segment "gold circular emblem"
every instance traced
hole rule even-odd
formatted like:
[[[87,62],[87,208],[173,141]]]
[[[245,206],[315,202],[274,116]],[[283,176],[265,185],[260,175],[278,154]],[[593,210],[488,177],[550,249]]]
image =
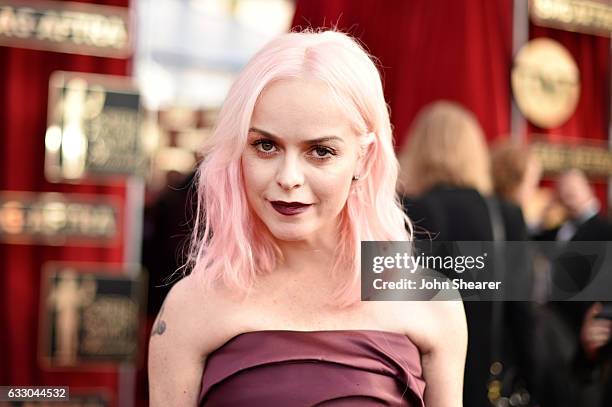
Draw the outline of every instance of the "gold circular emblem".
[[[543,128],[551,128],[559,126],[571,117],[575,110],[579,99],[580,91],[580,81],[578,68],[570,53],[560,44],[553,40],[545,38],[538,38],[527,43],[519,51],[516,57],[511,77],[512,88],[517,105],[525,117],[534,124]]]

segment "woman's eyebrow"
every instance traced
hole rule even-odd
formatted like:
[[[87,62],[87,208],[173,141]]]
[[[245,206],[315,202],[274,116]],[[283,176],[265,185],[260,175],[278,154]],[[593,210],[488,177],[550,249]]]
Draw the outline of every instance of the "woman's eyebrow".
[[[326,136],[324,137],[318,138],[305,141],[304,143],[313,144],[322,143],[332,141],[344,142],[345,141],[341,138],[337,136]]]
[[[314,144],[327,142],[332,141],[344,142],[344,140],[337,136],[326,136],[318,138],[303,141],[302,144],[306,144],[310,145]],[[264,130],[252,127],[248,131],[251,132],[258,133],[276,142],[281,141],[279,137],[274,135],[271,133]]]
[[[258,133],[273,140],[273,141],[277,141],[281,140],[276,136],[264,130],[259,129],[254,127],[250,127],[252,128],[249,128],[249,133],[252,132]]]

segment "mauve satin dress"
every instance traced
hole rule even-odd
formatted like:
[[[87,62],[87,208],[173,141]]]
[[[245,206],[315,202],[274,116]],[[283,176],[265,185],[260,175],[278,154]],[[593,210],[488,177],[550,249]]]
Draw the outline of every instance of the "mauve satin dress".
[[[425,388],[419,350],[406,335],[398,333],[370,330],[306,331],[291,331],[272,330],[247,332],[234,337],[208,356],[203,375],[199,406],[395,406],[424,407],[423,395]]]

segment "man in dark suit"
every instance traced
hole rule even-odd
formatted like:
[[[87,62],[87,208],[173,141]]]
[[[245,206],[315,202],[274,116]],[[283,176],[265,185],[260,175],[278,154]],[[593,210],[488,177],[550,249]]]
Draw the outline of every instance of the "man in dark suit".
[[[601,242],[612,241],[612,224],[599,215],[600,205],[585,175],[580,170],[572,169],[562,174],[557,181],[557,192],[559,200],[568,213],[568,218],[560,227],[546,231],[537,236],[536,240],[579,241]],[[569,336],[563,341],[557,338],[558,342],[572,343],[575,351],[573,374],[584,379],[593,379],[601,364],[610,364],[600,358],[595,358],[592,343],[588,341],[592,336],[593,326],[598,326],[606,323],[595,320],[593,310],[602,305],[579,302],[559,302],[550,304],[554,314],[564,321]],[[565,272],[577,274],[590,272],[574,265],[573,267],[567,266]],[[607,394],[602,406],[612,405],[612,401]],[[612,385],[607,377],[604,389]],[[574,280],[580,280],[580,275],[574,275]],[[560,257],[559,262],[563,266],[564,259]],[[551,350],[551,343],[544,345]],[[604,346],[598,342],[598,347]],[[606,248],[602,245],[602,251]]]
[[[568,220],[558,228],[546,231],[535,238],[538,240],[577,241],[607,241],[612,240],[612,224],[599,216],[600,205],[584,174],[580,170],[573,169],[562,174],[558,180],[557,188],[558,198],[569,214]]]

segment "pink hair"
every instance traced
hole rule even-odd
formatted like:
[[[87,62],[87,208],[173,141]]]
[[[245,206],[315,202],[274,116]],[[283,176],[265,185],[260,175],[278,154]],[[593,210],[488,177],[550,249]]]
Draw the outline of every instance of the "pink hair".
[[[290,78],[315,78],[324,82],[331,88],[339,105],[345,110],[364,146],[366,167],[359,181],[354,183],[346,204],[341,213],[336,260],[332,267],[332,275],[338,278],[338,304],[349,305],[359,300],[361,241],[376,240],[410,240],[405,225],[411,226],[400,205],[395,190],[399,167],[393,148],[393,136],[379,72],[365,50],[348,35],[334,31],[286,33],[269,43],[252,58],[232,86],[220,112],[215,130],[203,147],[204,159],[198,170],[198,208],[187,265],[208,284],[221,280],[227,286],[240,292],[247,292],[258,274],[272,271],[283,256],[268,231],[250,209],[247,201],[241,169],[241,155],[247,144],[247,135],[254,106],[263,89],[274,81]]]

